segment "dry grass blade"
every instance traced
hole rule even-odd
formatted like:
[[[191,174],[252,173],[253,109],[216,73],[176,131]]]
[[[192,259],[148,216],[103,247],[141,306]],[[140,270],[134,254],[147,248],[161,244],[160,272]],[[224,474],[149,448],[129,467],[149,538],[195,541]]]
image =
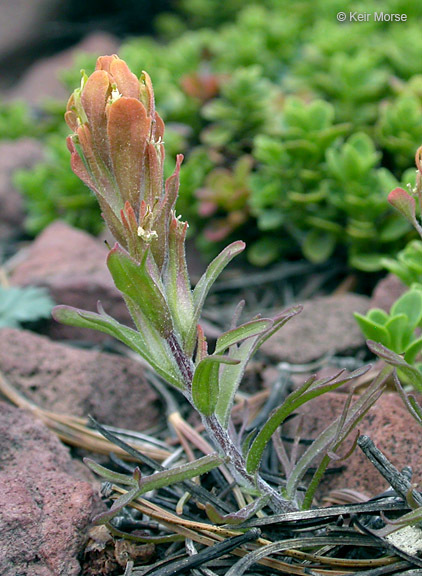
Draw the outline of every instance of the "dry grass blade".
[[[125,460],[135,460],[127,452],[102,436],[100,432],[89,427],[89,422],[87,418],[82,418],[70,415],[56,413],[43,409],[27,399],[13,387],[11,383],[0,372],[0,393],[11,402],[20,408],[30,411],[35,417],[39,419],[66,444],[101,454],[108,454],[112,453]],[[134,439],[133,434],[129,443],[150,457],[162,462],[171,455],[172,451],[152,445],[145,442]],[[131,435],[129,430],[126,434]]]

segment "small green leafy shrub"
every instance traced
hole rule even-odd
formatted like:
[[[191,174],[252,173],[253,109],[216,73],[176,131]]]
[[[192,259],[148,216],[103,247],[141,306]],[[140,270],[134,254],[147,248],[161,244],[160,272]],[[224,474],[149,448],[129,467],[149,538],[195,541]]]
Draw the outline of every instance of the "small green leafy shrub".
[[[41,319],[49,318],[54,305],[54,303],[44,288],[31,286],[23,287],[6,287],[0,286],[0,327],[12,327],[16,328],[31,322],[35,322]]]
[[[365,316],[355,313],[355,317],[362,331],[366,338],[377,342],[399,354],[403,354],[404,360],[410,364],[414,365],[422,349],[422,338],[420,330],[422,326],[422,284],[415,284],[412,288],[400,297],[392,306],[388,315],[384,310],[376,308],[371,309]],[[422,369],[422,363],[418,364]]]
[[[31,116],[28,106],[23,102],[0,102],[0,140],[12,140],[17,139],[23,136],[37,136],[37,130],[34,125],[34,120]]]
[[[414,148],[422,139],[421,111],[422,101],[422,38],[418,21],[422,16],[420,4],[390,0],[382,5],[385,12],[407,12],[408,22],[337,23],[337,10],[357,10],[351,0],[344,3],[305,0],[295,3],[264,1],[259,4],[230,0],[216,10],[213,0],[198,0],[191,4],[180,1],[174,14],[160,16],[159,27],[165,39],[137,38],[125,42],[120,54],[139,75],[144,67],[154,71],[155,92],[168,128],[166,175],[170,175],[176,152],[183,151],[187,159],[181,170],[181,180],[188,183],[182,203],[193,230],[202,231],[201,247],[218,249],[224,232],[230,241],[235,230],[250,239],[249,260],[262,265],[284,256],[302,256],[319,263],[333,255],[347,258],[350,265],[361,270],[381,270],[381,257],[390,256],[407,243],[409,228],[381,201],[383,190],[407,183],[404,171],[410,164]],[[222,173],[235,182],[235,172],[245,155],[254,158],[250,170],[242,184],[242,224],[238,213],[231,217],[232,202],[223,202],[216,185]],[[65,74],[67,84],[75,85],[80,67],[93,71],[95,58],[80,56],[74,70]],[[202,212],[203,199],[195,190],[207,190],[207,201],[218,208],[205,216]],[[365,6],[366,12],[380,10],[375,0]],[[347,178],[333,162],[347,167]],[[367,150],[372,162],[365,163],[363,151]]]

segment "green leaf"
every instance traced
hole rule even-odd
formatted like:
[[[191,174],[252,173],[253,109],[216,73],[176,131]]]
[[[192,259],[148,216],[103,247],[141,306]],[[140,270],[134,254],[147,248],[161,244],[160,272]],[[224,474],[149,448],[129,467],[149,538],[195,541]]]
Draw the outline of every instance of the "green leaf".
[[[161,285],[161,280],[156,276],[151,256],[146,252],[140,265],[132,259],[126,251],[122,249],[120,245],[116,244],[114,248],[110,251],[107,260],[107,264],[116,286],[123,294],[131,299],[135,306],[139,308],[150,323],[161,335],[164,339],[169,336],[173,329],[171,314]]]
[[[192,383],[192,396],[193,402],[197,410],[206,416],[212,415],[218,402],[219,390],[219,370],[220,364],[239,364],[238,360],[223,356],[211,355],[200,361],[195,370]]]
[[[422,336],[412,342],[406,349],[404,357],[407,363],[412,364],[414,363],[418,355],[422,350]]]
[[[52,314],[54,319],[66,325],[92,329],[108,334],[114,337],[125,344],[145,359],[155,370],[160,375],[169,383],[180,389],[184,389],[184,382],[179,370],[169,350],[167,350],[167,344],[163,341],[158,354],[155,349],[151,350],[149,342],[145,341],[142,334],[129,327],[123,325],[104,312],[99,302],[98,309],[99,313],[90,312],[81,310],[67,306],[60,305],[55,307]]]
[[[106,511],[95,516],[93,520],[95,524],[104,524],[108,522],[120,511],[126,506],[128,505],[141,494],[141,489],[137,486],[125,493],[115,500],[110,508]]]
[[[93,460],[89,458],[83,458],[84,462],[91,470],[102,478],[110,482],[118,484],[126,485],[134,487],[139,488],[139,482],[133,475],[123,474],[110,470],[104,467]]]
[[[358,398],[354,404],[350,406],[346,413],[343,413],[322,432],[318,436],[305,451],[296,464],[287,482],[286,487],[287,498],[293,498],[300,483],[314,461],[323,451],[329,449],[334,441],[337,445],[342,442],[364,416],[372,405],[373,405],[384,390],[387,371],[380,374]]]
[[[256,319],[258,320],[253,320],[226,332],[219,337],[216,344],[215,354],[219,354],[223,352],[231,346],[252,337],[260,334],[272,327],[273,323],[272,319]]]
[[[285,323],[302,310],[302,306],[295,306],[284,311],[272,319],[272,324],[264,331],[259,333],[255,336],[247,339],[238,346],[234,343],[230,348],[229,357],[239,361],[238,365],[231,365],[223,366],[220,371],[219,386],[219,396],[217,405],[215,411],[218,419],[223,427],[227,427],[234,397],[243,376],[246,367],[251,357],[267,339],[282,327]]]
[[[28,286],[23,288],[17,287],[13,287],[7,288],[0,286],[0,327],[19,327],[21,323],[37,321],[42,318],[48,318],[53,308],[54,304],[46,289],[33,286]]]
[[[406,346],[411,336],[412,331],[409,327],[409,320],[406,314],[398,314],[391,317],[385,325],[385,328],[388,332],[390,336],[390,340],[389,347],[396,352],[403,353]]]
[[[233,258],[242,252],[245,247],[245,243],[241,241],[237,241],[226,247],[211,263],[197,284],[193,292],[193,301],[194,305],[193,320],[186,339],[185,351],[188,356],[192,356],[196,341],[196,336],[197,324],[199,320],[205,300],[212,286],[220,274]]]
[[[233,525],[241,524],[253,516],[267,504],[269,496],[261,496],[246,506],[235,512],[223,515],[219,513],[215,507],[209,503],[206,503],[206,512],[209,519],[215,524],[220,525],[224,524]]]
[[[409,323],[412,330],[419,324],[422,319],[422,292],[418,290],[410,290],[401,296],[391,307],[390,314],[394,315],[403,314],[409,319]]]
[[[336,238],[334,234],[315,229],[313,229],[306,235],[305,240],[302,246],[302,250],[305,257],[310,261],[314,263],[318,263],[325,262],[330,257],[334,250],[336,243]]]
[[[367,318],[376,324],[381,325],[385,325],[389,318],[389,315],[383,310],[378,308],[374,308],[369,310],[366,316],[366,318]]]
[[[365,338],[380,342],[387,346],[390,345],[390,335],[386,328],[382,325],[371,320],[368,316],[364,316],[358,313],[354,313],[354,316],[357,322],[365,337]]]
[[[358,270],[366,272],[375,272],[383,269],[382,262],[383,255],[381,254],[374,253],[370,254],[355,254],[350,256],[349,260],[350,266]]]
[[[382,243],[392,242],[396,240],[401,238],[408,233],[410,228],[409,223],[401,218],[395,213],[394,214],[398,217],[389,219],[382,227],[380,231],[379,238]]]
[[[358,377],[367,372],[370,367],[363,367],[343,377],[342,373],[333,378],[328,378],[321,381],[308,380],[301,388],[292,392],[286,399],[283,404],[272,413],[254,440],[249,450],[246,461],[246,465],[248,473],[255,473],[258,469],[261,458],[266,446],[277,429],[285,420],[285,419],[302,405],[312,399],[325,393],[336,389],[343,384]]]

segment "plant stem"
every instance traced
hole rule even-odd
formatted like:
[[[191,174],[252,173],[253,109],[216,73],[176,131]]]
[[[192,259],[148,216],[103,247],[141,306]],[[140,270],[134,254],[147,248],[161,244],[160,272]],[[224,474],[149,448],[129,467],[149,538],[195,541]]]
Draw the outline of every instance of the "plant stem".
[[[249,474],[246,469],[245,459],[230,437],[227,431],[221,424],[215,414],[208,417],[203,417],[204,426],[216,445],[224,456],[228,459],[228,465],[234,477],[239,484],[250,490],[256,491],[257,490],[263,495],[269,496],[269,504],[275,513],[285,513],[299,510],[297,505],[293,502],[286,499],[276,490],[260,477],[258,473],[254,475]]]

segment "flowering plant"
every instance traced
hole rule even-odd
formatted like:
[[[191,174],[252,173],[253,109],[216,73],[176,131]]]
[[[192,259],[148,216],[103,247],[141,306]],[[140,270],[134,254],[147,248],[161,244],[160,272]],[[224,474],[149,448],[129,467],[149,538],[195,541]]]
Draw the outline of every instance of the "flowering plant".
[[[98,199],[104,218],[116,240],[107,257],[107,264],[116,286],[122,293],[136,329],[121,324],[107,314],[99,304],[97,314],[60,305],[54,309],[54,318],[63,323],[95,329],[116,337],[142,356],[167,383],[179,390],[199,413],[208,436],[216,449],[216,453],[145,478],[137,472],[128,480],[117,479],[133,487],[113,505],[112,513],[147,491],[197,476],[225,464],[242,490],[259,497],[255,505],[247,507],[245,514],[252,513],[267,503],[276,513],[298,509],[297,487],[315,457],[324,450],[335,450],[380,393],[379,382],[335,423],[328,427],[315,446],[308,449],[297,465],[284,494],[265,481],[258,472],[261,456],[277,428],[303,403],[363,373],[365,369],[320,381],[312,378],[288,396],[284,404],[272,412],[259,433],[242,444],[231,419],[231,409],[247,363],[263,342],[300,311],[301,306],[294,306],[271,318],[257,317],[238,326],[242,304],[237,307],[230,329],[218,338],[213,353],[209,352],[200,318],[205,299],[213,283],[230,261],[245,248],[241,240],[230,244],[215,258],[195,287],[191,288],[185,256],[185,238],[188,225],[175,214],[182,155],[177,155],[174,173],[163,183],[164,143],[164,124],[155,108],[153,88],[149,76],[144,72],[140,79],[131,73],[126,63],[116,56],[105,56],[98,59],[95,72],[89,77],[83,74],[81,87],[75,91],[68,102],[66,120],[73,133],[68,139],[73,171],[90,187]],[[91,468],[115,482],[116,475],[91,461]],[[316,470],[319,478],[328,461]],[[104,522],[111,517],[107,512]]]

